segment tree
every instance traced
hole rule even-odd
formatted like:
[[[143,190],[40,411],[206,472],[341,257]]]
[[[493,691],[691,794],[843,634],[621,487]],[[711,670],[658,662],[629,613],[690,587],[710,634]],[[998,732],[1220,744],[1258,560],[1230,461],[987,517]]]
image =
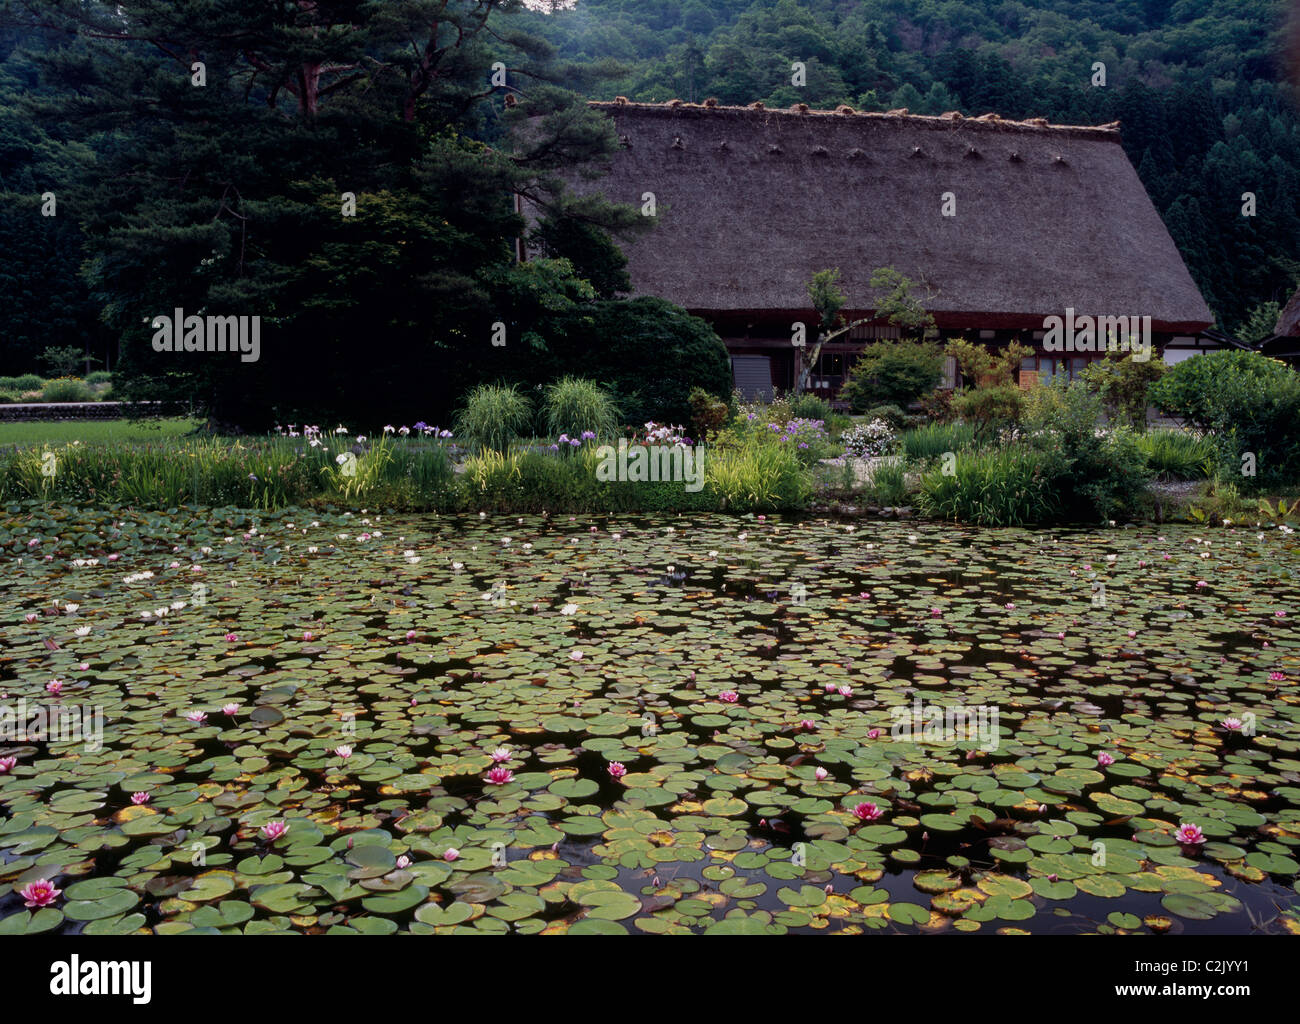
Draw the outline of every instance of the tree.
[[[113,142],[78,155],[65,189],[87,240],[87,278],[120,345],[118,390],[128,397],[192,397],[218,422],[256,428],[303,417],[435,418],[501,334],[516,353],[539,318],[595,295],[567,258],[517,264],[516,241],[526,230],[515,196],[544,212],[563,205],[559,168],[612,153],[616,140],[608,120],[550,81],[571,73],[549,62],[549,47],[519,28],[520,0],[403,0],[272,5],[259,0],[9,0],[9,9],[73,43],[47,52],[37,61],[48,92],[23,101],[29,118],[69,125],[69,134]],[[153,319],[179,308],[189,315],[260,317],[262,350],[256,363],[225,353],[157,352]],[[632,211],[590,199],[572,206],[589,225],[627,226],[639,220]]]
[[[841,311],[849,300],[839,287],[840,273],[838,268],[825,269],[814,273],[807,286],[808,294],[819,317],[819,330],[817,340],[800,371],[793,390],[797,394],[806,389],[808,379],[819,358],[825,343],[843,335],[860,325],[884,321],[903,330],[905,338],[920,342],[935,322],[913,293],[914,283],[891,266],[874,270],[868,284],[873,289],[889,289],[879,301],[875,314],[846,324],[841,323]]]

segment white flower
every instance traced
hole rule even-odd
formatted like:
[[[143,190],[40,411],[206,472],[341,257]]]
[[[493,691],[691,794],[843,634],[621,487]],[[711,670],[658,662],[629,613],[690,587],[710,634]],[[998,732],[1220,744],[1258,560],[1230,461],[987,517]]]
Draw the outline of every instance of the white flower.
[[[454,571],[459,572],[464,566],[462,562],[454,561],[451,563]]]
[[[568,603],[561,608],[561,614],[569,617],[578,611],[578,606],[573,603]]]
[[[91,631],[91,626],[81,626],[74,630],[75,635],[81,637],[87,636]]]
[[[76,603],[69,603],[64,606],[65,611],[69,614],[75,613],[80,606]]]

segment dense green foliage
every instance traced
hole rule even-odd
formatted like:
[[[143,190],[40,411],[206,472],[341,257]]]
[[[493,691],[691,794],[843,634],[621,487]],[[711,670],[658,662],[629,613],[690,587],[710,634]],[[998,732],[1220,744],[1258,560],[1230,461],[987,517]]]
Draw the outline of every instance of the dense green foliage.
[[[542,416],[545,433],[552,437],[567,435],[572,438],[580,438],[585,433],[592,433],[599,439],[612,438],[618,431],[620,425],[618,409],[608,391],[595,382],[573,377],[565,377],[544,388]]]
[[[1222,472],[1245,487],[1293,482],[1300,477],[1300,376],[1282,363],[1251,352],[1232,350],[1212,353],[1178,363],[1151,389],[1152,399],[1162,411],[1212,435],[1220,451]]]
[[[840,395],[855,412],[862,412],[873,406],[892,405],[904,408],[935,388],[941,382],[943,357],[939,346],[906,341],[882,341],[865,347],[853,364]]]
[[[631,299],[598,301],[577,306],[547,321],[547,348],[533,352],[526,361],[501,362],[502,374],[527,382],[546,383],[571,370],[610,386],[625,422],[636,424],[650,420],[684,425],[691,421],[690,391],[697,387],[724,399],[731,390],[730,362],[724,345],[707,323],[658,298],[642,297]]]
[[[505,452],[515,438],[528,435],[533,419],[533,407],[529,398],[519,392],[516,386],[480,385],[470,390],[465,397],[463,407],[457,412],[455,420],[455,433],[471,450]]]
[[[1148,431],[1136,440],[1146,460],[1148,471],[1159,477],[1178,480],[1202,479],[1212,474],[1219,460],[1217,450],[1212,440],[1180,430],[1161,429]]]

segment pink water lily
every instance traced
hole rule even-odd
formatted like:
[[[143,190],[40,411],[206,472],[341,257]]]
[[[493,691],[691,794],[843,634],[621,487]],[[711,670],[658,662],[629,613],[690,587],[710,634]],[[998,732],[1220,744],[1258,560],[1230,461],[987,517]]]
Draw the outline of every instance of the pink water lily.
[[[396,860],[396,866],[403,869],[410,866],[412,862],[409,856],[401,855]]]
[[[205,712],[196,710],[185,713],[184,717],[188,720],[195,723],[200,723],[206,720],[207,716]]]
[[[261,827],[261,832],[264,838],[270,842],[274,842],[286,834],[288,830],[288,825],[282,821],[272,821]]]
[[[39,617],[37,613],[28,613],[23,617],[27,623],[32,623],[36,621]]]
[[[406,632],[405,637],[407,641],[412,641],[416,639],[418,634],[416,630],[413,629]]]
[[[4,774],[10,772],[17,764],[17,757],[4,757],[0,759],[0,774]]]
[[[19,892],[25,902],[25,906],[29,908],[44,907],[53,903],[63,891],[58,889],[48,880],[42,879],[30,883]]]
[[[818,727],[815,721],[810,719],[803,719],[799,724],[800,728],[805,731],[816,731]]]
[[[718,698],[721,701],[728,703],[737,703],[739,696],[737,692],[732,690],[727,690],[719,693]]]
[[[486,776],[486,780],[489,784],[498,785],[502,785],[510,783],[514,781],[514,776],[512,771],[502,766],[497,766],[488,771]]]
[[[1268,677],[1270,681],[1285,681],[1287,677],[1284,672],[1277,671],[1270,672]]]
[[[239,638],[237,634],[232,632],[224,634],[224,640],[227,642],[238,642]]]
[[[492,751],[491,758],[494,762],[499,763],[508,760],[512,757],[511,751],[507,747],[501,746]]]
[[[239,711],[241,706],[239,704],[231,702],[224,705],[221,710],[225,714],[229,716],[233,716]]]
[[[1239,718],[1230,716],[1222,720],[1221,724],[1226,730],[1233,731],[1240,731],[1243,727],[1243,721]]]
[[[460,851],[454,847],[450,847],[443,853],[443,859],[447,862],[452,862],[456,860],[460,857]]]
[[[847,698],[853,696],[853,691],[851,687],[847,685],[839,687],[838,691],[839,695]]]
[[[881,817],[883,812],[873,802],[863,802],[856,805],[853,809],[853,814],[862,821],[870,821],[875,820]]]
[[[1176,832],[1175,837],[1180,844],[1189,845],[1198,845],[1203,844],[1207,841],[1201,830],[1197,825],[1182,823]]]
[[[141,805],[147,803],[151,796],[146,792],[140,791],[132,792],[131,801],[133,805]]]
[[[869,739],[875,739],[879,738],[881,734],[881,730],[878,728],[874,728],[868,731],[867,735]]]
[[[623,763],[615,761],[610,763],[607,767],[608,774],[615,779],[621,778],[627,774],[627,769]]]
[[[817,767],[814,772],[814,776],[817,781],[823,781],[829,777],[829,773],[824,767]]]
[[[1197,589],[1208,587],[1208,583],[1203,580],[1198,580],[1196,584]]]
[[[348,745],[340,745],[339,747],[335,748],[334,753],[341,758],[346,760],[352,756],[353,748]]]
[[[1101,766],[1108,766],[1115,763],[1115,758],[1110,753],[1102,751],[1097,756],[1097,763]]]
[[[48,692],[54,695],[59,695],[61,692],[63,684],[60,680],[55,679],[48,682],[45,687]]]

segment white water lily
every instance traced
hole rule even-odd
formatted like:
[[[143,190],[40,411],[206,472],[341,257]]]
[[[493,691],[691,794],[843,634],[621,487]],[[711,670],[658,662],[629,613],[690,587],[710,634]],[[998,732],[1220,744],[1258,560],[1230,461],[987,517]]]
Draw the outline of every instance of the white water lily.
[[[561,614],[568,616],[575,614],[578,610],[578,605],[572,603],[568,603],[561,608]]]
[[[76,612],[80,606],[79,604],[75,603],[69,603],[64,606],[65,613],[72,614]]]
[[[75,636],[82,637],[89,635],[91,631],[91,626],[82,626],[74,630]]]

